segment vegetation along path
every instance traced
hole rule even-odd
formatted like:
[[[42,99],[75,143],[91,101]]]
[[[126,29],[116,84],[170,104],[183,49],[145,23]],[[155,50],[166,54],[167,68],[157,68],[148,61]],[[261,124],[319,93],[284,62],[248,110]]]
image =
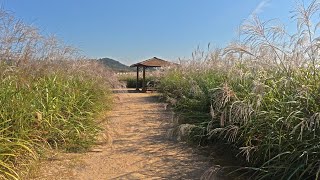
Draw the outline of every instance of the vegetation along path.
[[[192,148],[184,143],[178,143],[168,139],[165,135],[166,133],[165,122],[171,119],[173,115],[171,111],[165,110],[164,104],[157,101],[157,93],[131,93],[125,92],[114,93],[115,105],[109,116],[106,130],[111,134],[113,141],[111,145],[106,143],[98,145],[91,151],[83,154],[61,154],[44,162],[39,171],[41,175],[32,179],[122,179],[199,179],[204,172],[210,168],[210,164],[207,157],[200,154],[196,149]]]

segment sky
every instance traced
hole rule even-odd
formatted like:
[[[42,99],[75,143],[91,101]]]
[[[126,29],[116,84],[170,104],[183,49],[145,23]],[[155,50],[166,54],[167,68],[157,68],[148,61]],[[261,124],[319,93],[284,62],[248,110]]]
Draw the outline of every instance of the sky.
[[[109,57],[128,65],[140,61],[156,56],[157,57],[173,61],[179,58],[186,58],[190,57],[192,52],[198,47],[205,49],[209,43],[214,47],[224,47],[229,43],[237,39],[238,37],[237,29],[245,20],[251,17],[253,13],[266,20],[269,19],[278,18],[286,24],[291,22],[290,18],[291,16],[290,11],[294,9],[295,0],[175,0],[57,0],[0,0],[2,7],[14,13],[16,17],[36,26],[41,30],[43,34],[54,34],[66,43],[78,48],[88,57],[93,58]]]

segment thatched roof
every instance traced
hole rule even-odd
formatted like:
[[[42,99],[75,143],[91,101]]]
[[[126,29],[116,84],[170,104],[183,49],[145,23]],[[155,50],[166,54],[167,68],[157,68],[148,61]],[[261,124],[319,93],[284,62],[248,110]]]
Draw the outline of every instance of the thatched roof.
[[[130,66],[131,67],[138,67],[136,66],[143,67],[161,67],[173,65],[176,63],[169,62],[156,57],[153,57],[153,58],[137,63]]]

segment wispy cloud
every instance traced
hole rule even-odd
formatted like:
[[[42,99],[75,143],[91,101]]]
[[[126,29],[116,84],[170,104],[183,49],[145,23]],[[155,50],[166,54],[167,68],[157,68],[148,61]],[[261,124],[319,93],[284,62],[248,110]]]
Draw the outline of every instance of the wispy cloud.
[[[262,0],[256,7],[252,12],[247,19],[249,19],[253,17],[255,15],[257,15],[263,12],[266,7],[270,6],[270,4],[271,0]]]
[[[273,0],[262,0],[254,9],[246,19],[243,19],[241,23],[240,24],[239,29],[237,29],[236,33],[239,37],[240,39],[240,33],[241,29],[240,31],[242,25],[249,21],[253,19],[255,15],[258,15],[264,12],[265,8],[271,5],[271,1]]]

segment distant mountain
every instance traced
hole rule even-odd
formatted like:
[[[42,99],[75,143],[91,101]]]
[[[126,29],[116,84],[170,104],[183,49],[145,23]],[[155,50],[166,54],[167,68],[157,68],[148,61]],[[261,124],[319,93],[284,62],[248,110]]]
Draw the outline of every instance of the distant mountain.
[[[97,60],[99,61],[110,68],[115,71],[122,72],[134,71],[134,68],[132,68],[128,66],[121,63],[120,62],[113,59],[107,58],[102,58]]]

